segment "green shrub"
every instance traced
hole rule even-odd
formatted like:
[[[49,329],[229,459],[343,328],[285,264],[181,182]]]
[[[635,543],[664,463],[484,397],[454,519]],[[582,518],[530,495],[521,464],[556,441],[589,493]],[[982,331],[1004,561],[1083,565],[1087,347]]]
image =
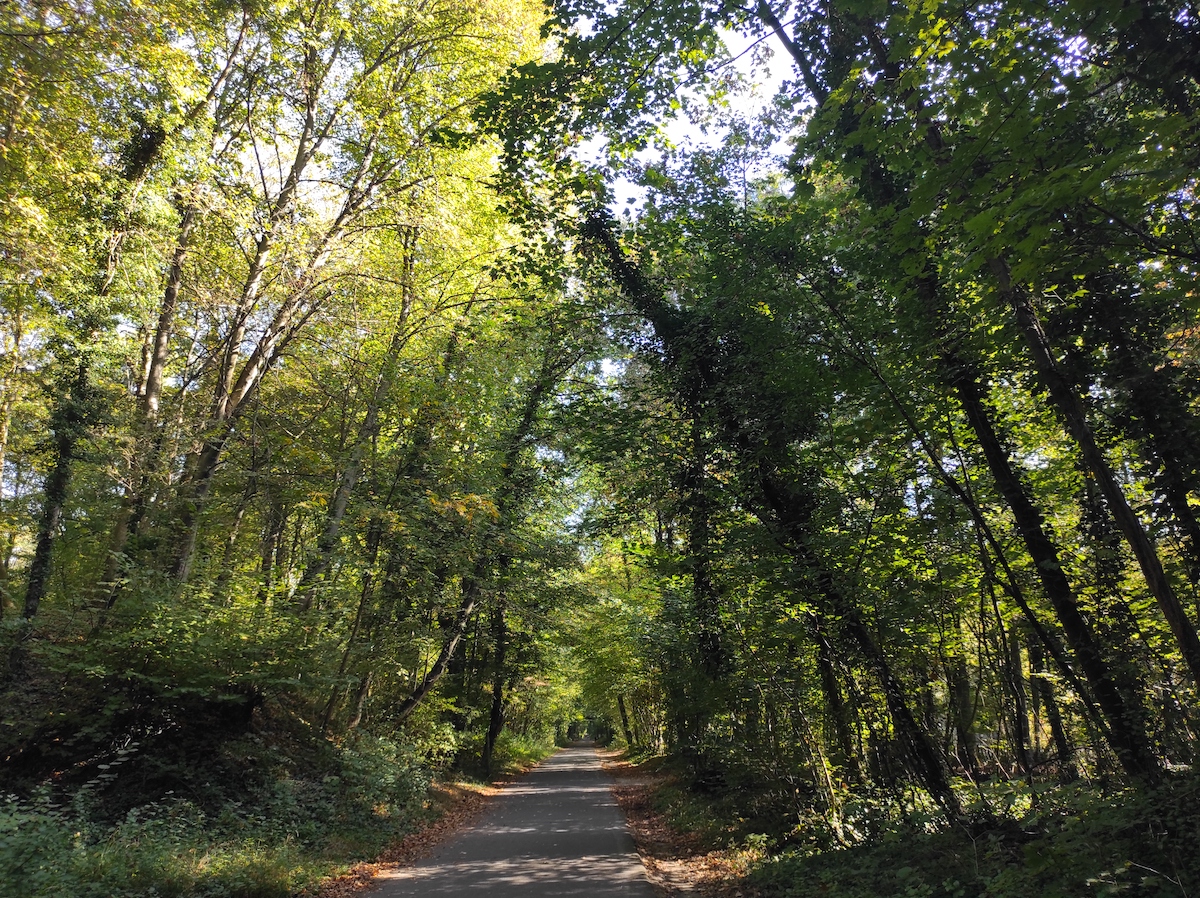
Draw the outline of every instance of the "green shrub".
[[[45,790],[26,802],[10,796],[0,806],[0,894],[8,898],[159,898],[285,898],[331,872],[337,865],[375,855],[389,840],[408,830],[421,813],[430,775],[413,747],[365,734],[335,751],[326,775],[280,777],[209,814],[193,801],[171,796],[131,809],[115,824],[107,821],[93,782],[80,789],[68,807],[54,806]]]
[[[81,850],[79,834],[73,831],[64,814],[50,806],[43,797],[35,803],[22,803],[10,795],[0,807],[0,892],[11,898],[25,898],[29,896],[80,894],[75,887],[81,885],[73,875],[75,860]]]
[[[494,765],[497,770],[512,772],[533,766],[557,750],[553,739],[524,736],[504,730],[499,736],[494,752]]]
[[[1200,881],[1200,776],[1176,776],[1154,790],[1126,789],[1107,794],[1094,785],[1044,787],[1036,793],[1016,782],[982,784],[972,819],[965,824],[932,826],[916,806],[897,818],[884,807],[845,807],[845,824],[858,827],[856,838],[838,842],[828,837],[828,821],[798,829],[786,846],[761,860],[751,879],[765,897],[888,898],[895,895],[928,898],[1077,898],[1117,895],[1139,898],[1180,898],[1197,893]]]

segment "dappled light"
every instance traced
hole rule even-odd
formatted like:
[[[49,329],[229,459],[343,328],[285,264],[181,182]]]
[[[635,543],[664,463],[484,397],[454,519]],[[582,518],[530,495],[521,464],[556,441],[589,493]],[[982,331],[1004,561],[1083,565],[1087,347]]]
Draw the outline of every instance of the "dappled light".
[[[445,867],[431,867],[380,876],[383,882],[393,879],[411,881],[415,889],[411,894],[440,895],[468,894],[474,892],[502,895],[509,891],[515,895],[530,887],[547,894],[564,895],[587,895],[624,894],[619,889],[623,883],[638,881],[643,874],[636,856],[573,855],[569,855],[570,867],[564,869],[563,858],[520,858],[485,862],[455,861]]]
[[[409,893],[615,894],[644,886],[593,748],[620,750],[644,780],[621,786],[655,881],[669,889],[820,898],[1200,895],[1200,325],[1200,18],[1183,0],[1059,1],[647,0],[7,0],[0,8],[0,895],[15,898],[343,898],[378,875]]]
[[[621,896],[648,898],[652,893],[620,812],[610,792],[610,780],[601,770],[593,748],[575,746],[558,753],[528,775],[503,789],[486,817],[414,867],[381,875],[380,898],[481,893],[497,896],[523,896],[527,894]]]

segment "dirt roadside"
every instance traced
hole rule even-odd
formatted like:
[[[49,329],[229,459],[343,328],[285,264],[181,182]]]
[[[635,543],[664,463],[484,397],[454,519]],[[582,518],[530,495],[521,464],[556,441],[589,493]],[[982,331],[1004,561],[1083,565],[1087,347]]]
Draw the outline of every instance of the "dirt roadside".
[[[704,898],[753,898],[757,893],[741,881],[743,863],[734,851],[706,847],[695,834],[677,832],[669,823],[666,816],[654,808],[652,797],[656,786],[666,778],[663,773],[646,770],[624,759],[616,752],[602,752],[604,768],[614,779],[613,794],[625,815],[637,848],[652,884],[665,896],[695,895]]]
[[[499,794],[507,780],[489,786],[459,783],[439,783],[432,787],[430,799],[431,807],[436,818],[388,848],[374,861],[356,864],[347,872],[324,882],[319,888],[301,893],[300,898],[348,898],[374,886],[377,874],[388,868],[411,865],[429,854],[442,843],[468,827],[484,813],[493,797]]]
[[[733,851],[705,847],[695,834],[678,832],[669,823],[666,816],[654,808],[652,798],[655,787],[666,778],[662,772],[649,771],[624,759],[619,752],[600,750],[603,767],[613,779],[612,794],[623,812],[651,884],[665,897],[694,896],[701,898],[754,898],[758,894],[739,880],[743,865]],[[375,861],[359,863],[344,874],[324,882],[318,889],[301,893],[300,898],[352,898],[375,885],[378,873],[399,866],[409,866],[431,854],[440,844],[471,826],[483,814],[511,777],[488,786],[462,783],[436,784],[430,799],[437,818],[388,848]]]

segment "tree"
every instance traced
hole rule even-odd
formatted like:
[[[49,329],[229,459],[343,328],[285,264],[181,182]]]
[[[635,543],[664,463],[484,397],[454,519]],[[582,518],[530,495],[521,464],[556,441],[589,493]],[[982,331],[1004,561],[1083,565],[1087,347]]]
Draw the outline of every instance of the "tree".
[[[790,197],[755,202],[782,211],[772,235],[749,233],[721,207],[650,223],[643,211],[638,227],[658,275],[671,284],[668,305],[687,307],[699,296],[720,294],[695,287],[693,255],[662,252],[668,241],[693,241],[707,229],[726,235],[725,265],[744,245],[751,260],[739,272],[775,267],[780,278],[807,282],[839,324],[861,325],[839,304],[863,285],[886,297],[895,320],[893,335],[866,329],[868,351],[854,338],[856,362],[875,355],[870,340],[907,341],[907,351],[932,357],[932,365],[912,369],[931,398],[953,396],[972,435],[966,452],[987,466],[992,494],[1006,505],[1055,622],[1044,627],[989,511],[952,472],[964,462],[942,451],[905,393],[915,387],[890,381],[878,366],[867,367],[918,442],[935,475],[964,506],[977,532],[991,587],[1001,586],[1080,694],[1127,773],[1154,778],[1160,766],[1148,727],[1144,673],[1103,624],[1098,632],[1087,618],[1092,601],[1127,616],[1126,597],[1101,598],[1069,561],[1075,539],[1063,536],[1063,523],[1078,518],[1074,487],[1045,481],[1018,453],[1040,452],[1038,440],[1066,441],[1077,463],[1063,472],[1095,484],[1173,638],[1171,656],[1193,670],[1196,632],[1179,600],[1178,574],[1153,543],[1133,501],[1146,486],[1115,466],[1131,438],[1140,442],[1149,470],[1164,470],[1181,532],[1192,515],[1179,491],[1189,465],[1175,448],[1153,445],[1131,428],[1102,442],[1104,389],[1081,363],[1067,371],[1046,324],[1047,313],[1094,271],[1139,283],[1131,290],[1160,293],[1163,314],[1140,346],[1165,348],[1164,336],[1187,325],[1171,277],[1150,286],[1135,272],[1183,257],[1190,213],[1170,197],[1187,196],[1191,175],[1165,155],[1187,129],[1187,91],[1165,91],[1161,76],[1145,91],[1122,79],[1147,59],[1133,35],[1164,27],[1172,40],[1190,41],[1188,26],[1166,26],[1157,12],[1093,20],[1093,33],[1126,47],[1115,82],[1100,64],[1102,43],[1074,45],[1079,9],[1035,10],[1010,4],[985,9],[806,7],[765,3],[739,10],[690,3],[651,8],[573,5],[558,16],[563,52],[557,62],[525,68],[493,103],[508,114],[505,133],[514,168],[529,182],[530,154],[542,153],[547,173],[567,169],[550,135],[603,133],[610,142],[609,166],[661,194],[674,189],[667,165],[626,164],[622,154],[649,141],[655,116],[681,105],[672,95],[680,81],[703,87],[720,65],[713,32],[721,23],[774,37],[793,61],[798,80],[767,126],[797,136]],[[689,367],[716,384],[740,379],[754,357],[742,323],[715,312],[714,323],[688,329],[699,346]],[[1065,312],[1054,324],[1069,331],[1081,358],[1111,357],[1143,325],[1131,317],[1103,336],[1073,324]],[[1163,401],[1150,401],[1150,420],[1186,421],[1183,374],[1166,367],[1160,377]],[[840,217],[855,224],[812,238],[814,197],[841,188]],[[752,296],[774,311],[780,283],[741,274],[724,297]],[[1060,422],[1054,434],[1034,409],[1029,387],[1047,394]],[[772,430],[756,422],[752,436],[727,428],[748,450]],[[658,335],[681,358],[679,330],[666,323]],[[805,504],[780,486],[775,504],[780,510]],[[693,178],[681,192],[697,200],[710,188]],[[1018,675],[1006,678],[1012,702],[1024,703]],[[706,169],[718,192],[726,169],[720,161]],[[612,264],[613,277],[630,293],[633,275]],[[739,393],[730,421],[743,416],[751,390]],[[1019,744],[1027,709],[1016,708],[1012,731]],[[581,191],[596,175],[563,180],[564,189]],[[569,29],[580,14],[592,24],[586,33]],[[849,380],[842,396],[871,388]],[[1058,627],[1072,657],[1058,647]],[[531,115],[511,104],[520,95]]]

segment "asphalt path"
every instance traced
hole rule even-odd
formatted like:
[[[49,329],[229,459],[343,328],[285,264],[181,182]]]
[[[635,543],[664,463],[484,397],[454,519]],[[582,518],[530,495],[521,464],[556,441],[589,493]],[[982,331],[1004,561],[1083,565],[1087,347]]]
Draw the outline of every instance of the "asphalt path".
[[[417,896],[486,895],[490,898],[544,898],[587,895],[596,898],[654,898],[656,893],[649,884],[621,812],[610,792],[611,779],[603,770],[596,749],[589,743],[579,743],[557,753],[525,776],[501,790],[484,818],[466,831],[445,843],[428,860],[380,876],[381,886],[370,893],[370,898],[408,898]]]

